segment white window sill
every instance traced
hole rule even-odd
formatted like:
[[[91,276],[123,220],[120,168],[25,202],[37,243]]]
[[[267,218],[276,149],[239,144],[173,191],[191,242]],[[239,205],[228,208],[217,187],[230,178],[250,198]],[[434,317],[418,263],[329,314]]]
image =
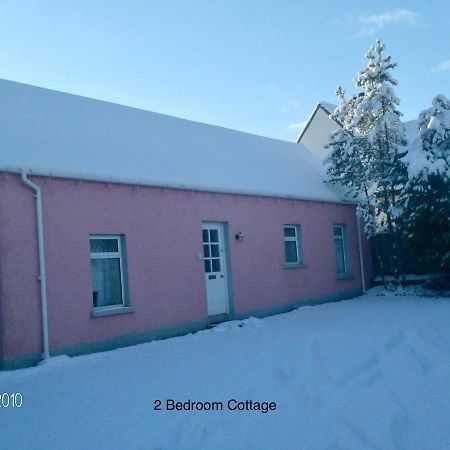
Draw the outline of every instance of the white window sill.
[[[353,279],[356,277],[351,273],[341,273],[343,274],[338,274],[336,275],[336,279],[339,280]]]
[[[284,265],[284,269],[293,269],[300,268],[304,268],[307,266],[303,263],[285,263]]]
[[[99,307],[95,308],[91,311],[90,315],[92,318],[109,316],[113,315],[130,313],[134,312],[134,307],[129,306],[117,305],[118,306]]]

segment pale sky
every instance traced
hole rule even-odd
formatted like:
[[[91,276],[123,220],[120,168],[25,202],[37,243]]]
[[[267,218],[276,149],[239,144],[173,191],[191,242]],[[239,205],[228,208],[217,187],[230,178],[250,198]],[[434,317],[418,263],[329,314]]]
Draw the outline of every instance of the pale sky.
[[[430,106],[432,97],[441,92],[450,97],[450,0],[361,2],[357,1],[299,1],[289,0],[206,1],[70,0],[60,1],[0,0],[0,78],[12,80],[128,105],[175,116],[286,140],[295,140],[302,123],[307,120],[316,103],[321,100],[335,102],[335,88],[340,84],[351,94],[355,76],[366,64],[365,53],[378,37],[387,45],[387,51],[399,65],[392,75],[400,82],[395,91],[402,101],[400,108],[406,120],[415,118],[421,110]]]

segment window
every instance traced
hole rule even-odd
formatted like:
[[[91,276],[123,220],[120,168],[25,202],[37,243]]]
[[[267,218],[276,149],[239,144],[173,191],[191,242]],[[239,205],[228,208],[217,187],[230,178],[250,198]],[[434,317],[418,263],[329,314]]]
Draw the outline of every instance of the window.
[[[299,225],[284,225],[284,236],[285,258],[285,266],[297,266],[303,264],[303,258],[301,244],[301,229]]]
[[[94,308],[102,308],[106,309],[109,307],[126,306],[126,302],[124,284],[124,274],[123,237],[119,235],[113,236],[90,236],[90,251],[92,282],[93,302]]]
[[[334,225],[334,240],[336,256],[336,269],[337,275],[345,275],[349,273],[349,262],[347,248],[347,240],[346,225]]]
[[[204,263],[205,271],[207,273],[216,273],[221,271],[221,262],[219,250],[219,230],[212,228],[210,229],[202,229],[203,235]]]

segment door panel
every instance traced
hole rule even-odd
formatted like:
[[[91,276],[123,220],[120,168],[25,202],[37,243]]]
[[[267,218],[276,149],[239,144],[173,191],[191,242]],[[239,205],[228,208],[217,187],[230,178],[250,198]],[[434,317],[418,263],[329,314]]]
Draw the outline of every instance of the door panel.
[[[224,236],[224,228],[222,223],[205,222],[202,226],[203,246],[203,255],[208,308],[208,316],[214,315],[227,314],[229,310],[228,285],[226,265],[226,250]]]

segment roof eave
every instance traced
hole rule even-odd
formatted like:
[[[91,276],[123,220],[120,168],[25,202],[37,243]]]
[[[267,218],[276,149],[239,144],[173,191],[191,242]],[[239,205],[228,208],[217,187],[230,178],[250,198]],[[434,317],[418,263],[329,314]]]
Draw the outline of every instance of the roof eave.
[[[63,173],[61,172],[55,173],[42,170],[30,170],[26,168],[10,167],[5,167],[0,165],[0,172],[7,174],[8,173],[20,174],[24,170],[28,175],[38,177],[71,180],[81,182],[83,181],[127,185],[141,187],[150,187],[182,190],[211,193],[217,193],[235,195],[256,196],[260,197],[277,198],[289,200],[298,200],[336,204],[354,204],[355,202],[344,199],[337,199],[310,196],[306,195],[292,195],[283,193],[255,191],[249,189],[239,190],[235,189],[219,188],[215,189],[211,187],[191,184],[187,184],[165,183],[158,180],[148,180],[138,181],[124,177],[105,177],[88,174],[78,174],[67,172]]]

